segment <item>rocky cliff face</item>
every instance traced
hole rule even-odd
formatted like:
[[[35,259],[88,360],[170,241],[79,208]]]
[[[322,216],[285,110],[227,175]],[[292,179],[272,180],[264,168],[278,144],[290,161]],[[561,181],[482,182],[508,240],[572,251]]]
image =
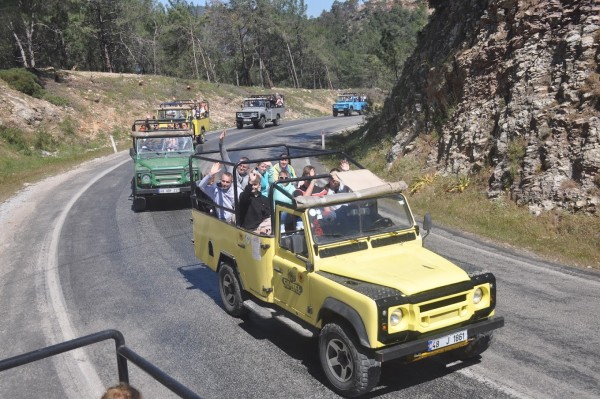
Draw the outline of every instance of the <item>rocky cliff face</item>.
[[[407,62],[401,78],[384,107],[385,120],[379,120],[379,132],[394,135],[394,145],[387,156],[390,163],[415,148],[415,139],[422,134],[435,134],[438,138],[436,148],[429,153],[428,164],[444,174],[489,173],[488,196],[493,197],[508,190],[517,202],[528,206],[535,213],[559,207],[571,211],[598,212],[600,203],[600,3],[596,0],[470,0],[454,1],[436,0],[428,2],[435,10],[428,25],[420,36],[417,50]]]

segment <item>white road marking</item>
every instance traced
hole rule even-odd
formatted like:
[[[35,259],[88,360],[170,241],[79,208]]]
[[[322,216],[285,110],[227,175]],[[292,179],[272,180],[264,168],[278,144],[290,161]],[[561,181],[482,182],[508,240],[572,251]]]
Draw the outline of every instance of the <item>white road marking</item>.
[[[78,192],[74,196],[67,204],[57,219],[52,233],[45,264],[42,264],[42,269],[44,273],[46,289],[49,301],[59,326],[63,341],[74,339],[79,337],[70,320],[61,285],[58,267],[58,249],[61,232],[67,217],[71,209],[78,199],[94,184],[100,179],[106,175],[130,160],[127,159],[106,170],[102,173],[96,176]],[[100,397],[105,390],[97,372],[89,360],[83,348],[65,353],[64,357],[70,355],[79,369],[86,384],[89,392],[85,397]],[[71,386],[72,382],[65,382],[63,386]],[[39,261],[43,262],[43,258]]]

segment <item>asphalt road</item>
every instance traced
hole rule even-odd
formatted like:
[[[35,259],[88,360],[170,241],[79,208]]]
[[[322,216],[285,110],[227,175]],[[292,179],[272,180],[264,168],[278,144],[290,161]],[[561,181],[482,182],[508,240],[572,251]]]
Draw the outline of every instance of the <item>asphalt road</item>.
[[[339,397],[329,389],[318,362],[315,339],[303,337],[276,321],[253,317],[245,321],[229,317],[222,308],[215,274],[196,260],[192,249],[189,200],[150,202],[148,211],[136,214],[131,210],[130,185],[132,164],[126,151],[97,160],[33,186],[0,207],[0,359],[106,329],[117,329],[125,335],[126,345],[204,398],[332,398]],[[380,385],[367,397],[404,398],[600,398],[600,317],[600,275],[592,271],[584,271],[540,261],[517,249],[504,249],[463,234],[436,227],[424,245],[469,270],[488,270],[496,274],[498,290],[497,314],[505,317],[506,326],[495,333],[493,346],[477,362],[461,363],[438,358],[407,365],[384,363]],[[118,383],[114,344],[110,341],[0,373],[0,398],[99,398],[105,387]],[[276,142],[320,146],[322,129],[328,133],[360,122],[361,117],[330,117],[304,122],[287,122],[277,128],[228,130],[227,143],[237,146]],[[142,391],[146,399],[176,397],[130,363],[130,382]],[[216,148],[218,133],[210,133],[207,148]]]

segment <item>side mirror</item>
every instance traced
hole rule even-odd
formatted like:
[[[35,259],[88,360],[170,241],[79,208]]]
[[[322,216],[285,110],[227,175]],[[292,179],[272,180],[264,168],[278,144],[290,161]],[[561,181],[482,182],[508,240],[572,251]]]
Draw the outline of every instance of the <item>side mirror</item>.
[[[423,230],[427,231],[426,232],[425,236],[423,236],[423,239],[425,239],[429,234],[432,227],[432,218],[430,213],[428,212],[424,215],[423,226]]]

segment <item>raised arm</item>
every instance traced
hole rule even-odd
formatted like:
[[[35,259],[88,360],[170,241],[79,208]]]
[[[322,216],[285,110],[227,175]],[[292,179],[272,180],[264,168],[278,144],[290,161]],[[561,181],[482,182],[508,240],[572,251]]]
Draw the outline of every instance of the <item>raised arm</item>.
[[[226,166],[226,171],[230,173],[233,173],[233,167],[231,164],[230,166],[231,160],[223,144],[224,144],[224,140],[226,133],[226,129],[224,129],[220,135],[219,138],[219,149],[221,157]]]

